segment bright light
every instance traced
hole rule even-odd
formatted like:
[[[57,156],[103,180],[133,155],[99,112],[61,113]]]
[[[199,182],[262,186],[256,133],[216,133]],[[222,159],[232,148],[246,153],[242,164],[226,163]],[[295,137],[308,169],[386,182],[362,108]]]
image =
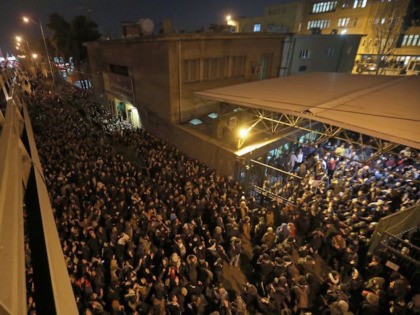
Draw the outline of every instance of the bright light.
[[[22,37],[21,36],[17,36],[15,37],[17,42],[21,42],[22,41]]]
[[[15,46],[15,47],[18,51],[20,48],[19,46]]]
[[[341,32],[341,34],[346,34],[347,33],[347,29],[343,29]]]
[[[226,17],[226,21],[230,21],[231,19],[231,15],[227,15]]]
[[[241,139],[245,139],[246,138],[248,134],[250,129],[249,128],[245,128],[243,127],[241,128],[240,128],[238,132],[239,136]]]
[[[29,18],[24,16],[22,19],[24,23],[29,23],[30,19],[29,21]]]
[[[33,59],[37,59],[38,58],[38,54],[34,53],[33,52],[32,57]]]

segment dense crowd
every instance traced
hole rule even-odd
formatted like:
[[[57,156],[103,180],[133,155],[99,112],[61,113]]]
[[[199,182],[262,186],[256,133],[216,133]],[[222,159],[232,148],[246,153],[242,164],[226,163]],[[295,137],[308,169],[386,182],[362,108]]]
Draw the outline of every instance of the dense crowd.
[[[89,93],[70,88],[63,89],[59,97],[32,81],[32,93],[27,97],[39,151],[71,280],[80,314],[305,314],[420,314],[420,298],[404,276],[386,267],[379,256],[367,257],[367,247],[376,222],[382,217],[418,202],[419,194],[416,184],[419,178],[418,166],[408,154],[383,156],[372,166],[362,166],[355,157],[357,151],[342,145],[308,151],[297,150],[299,156],[287,163],[290,170],[302,174],[301,191],[294,190],[287,203],[270,202],[262,206],[244,192],[240,184],[231,177],[220,176],[201,162],[189,158],[172,146],[142,130],[122,130],[104,107],[92,101]],[[231,273],[238,267],[251,269],[253,277],[241,290],[231,291],[224,288],[224,275],[228,267]],[[112,142],[124,144],[137,155],[136,161],[129,161],[122,155],[115,152]],[[245,242],[254,248],[249,267],[241,265],[241,256]],[[29,310],[34,311],[35,305],[30,305]]]

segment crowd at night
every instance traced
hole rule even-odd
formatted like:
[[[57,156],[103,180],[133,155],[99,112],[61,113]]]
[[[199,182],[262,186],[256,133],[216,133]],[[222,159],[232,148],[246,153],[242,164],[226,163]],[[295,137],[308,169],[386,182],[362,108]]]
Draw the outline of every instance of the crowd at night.
[[[296,147],[296,155],[283,157],[284,167],[302,176],[301,189],[293,191],[287,202],[260,200],[249,195],[233,177],[220,176],[201,162],[188,157],[176,148],[141,129],[121,129],[119,120],[113,117],[106,108],[92,100],[90,93],[73,87],[62,88],[57,96],[34,79],[31,92],[26,97],[68,271],[80,314],[301,314],[404,314],[420,314],[420,296],[405,276],[387,267],[381,255],[368,256],[369,241],[380,218],[416,204],[420,198],[417,182],[420,178],[419,166],[409,149],[402,150],[399,155],[385,154],[374,160],[370,166],[363,166],[357,158],[359,148],[328,142],[318,147]],[[241,269],[250,269],[253,277],[239,289],[233,291],[225,285],[226,273],[233,274]],[[28,312],[36,315],[36,302],[32,298],[34,288],[28,275]],[[418,244],[420,238],[418,229],[403,237]],[[248,262],[243,261],[245,244],[254,250]],[[115,149],[115,143],[133,153],[131,158]]]

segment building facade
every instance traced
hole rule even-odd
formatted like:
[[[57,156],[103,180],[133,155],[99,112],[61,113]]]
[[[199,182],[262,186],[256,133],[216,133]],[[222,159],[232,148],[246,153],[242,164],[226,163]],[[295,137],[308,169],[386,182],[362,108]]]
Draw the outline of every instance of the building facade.
[[[211,141],[211,137],[191,133],[184,125],[196,117],[209,114],[218,110],[219,103],[206,102],[194,95],[194,92],[219,87],[257,80],[278,77],[286,35],[272,33],[254,34],[209,33],[195,33],[191,34],[172,34],[92,42],[87,44],[92,82],[96,92],[106,98],[113,112],[134,124],[170,142],[191,156],[199,159],[224,174],[233,174],[235,159],[233,152]]]
[[[418,40],[420,21],[415,18],[420,10],[420,2],[413,0],[308,0],[304,2],[295,2],[279,5],[279,10],[284,7],[290,10],[301,10],[301,12],[291,13],[289,19],[282,15],[273,14],[276,10],[276,6],[267,6],[262,17],[247,18],[235,20],[237,31],[258,31],[277,32],[282,30],[281,28],[269,27],[266,21],[270,18],[270,25],[290,25],[291,32],[299,34],[338,34],[343,35],[354,34],[363,35],[355,60],[354,73],[393,74],[404,74],[411,64],[418,61],[420,56],[420,45]]]
[[[305,1],[297,1],[295,2],[275,4],[265,7],[263,16],[234,19],[232,25],[235,26],[235,31],[243,33],[246,32],[266,32],[289,33],[298,33],[300,30],[303,12],[306,6]]]
[[[324,35],[320,34],[312,35],[298,35],[289,36],[284,48],[283,55],[282,65],[279,76],[284,76],[307,73],[308,72],[332,72],[351,73],[359,45],[362,35],[349,35],[345,36],[337,35]]]

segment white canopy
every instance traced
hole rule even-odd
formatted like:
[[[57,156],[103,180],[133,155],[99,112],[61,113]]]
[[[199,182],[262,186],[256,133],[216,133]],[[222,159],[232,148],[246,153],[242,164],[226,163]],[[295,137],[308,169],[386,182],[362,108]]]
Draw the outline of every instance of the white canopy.
[[[241,105],[247,107],[263,109],[312,119],[382,139],[420,149],[420,76],[390,76],[356,75],[337,73],[310,73],[308,74],[257,81],[208,90],[195,93],[201,97]]]

